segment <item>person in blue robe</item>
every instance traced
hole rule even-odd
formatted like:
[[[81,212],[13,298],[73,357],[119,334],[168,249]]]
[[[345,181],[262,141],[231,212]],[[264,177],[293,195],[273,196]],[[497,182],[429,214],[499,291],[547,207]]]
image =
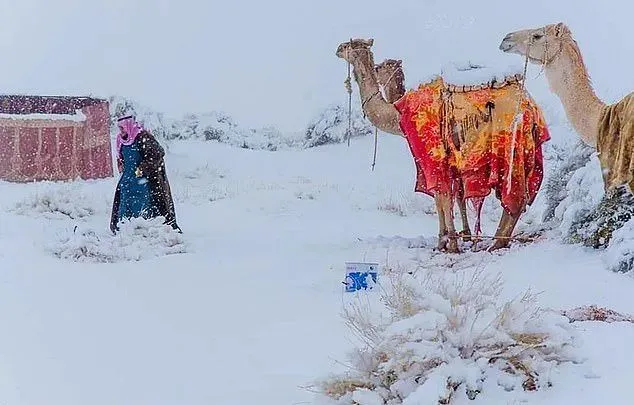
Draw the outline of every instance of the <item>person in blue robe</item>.
[[[118,119],[119,132],[117,136],[117,161],[121,175],[115,193],[110,224],[111,231],[115,233],[119,230],[118,225],[121,220],[140,217],[148,219],[160,216],[165,217],[165,223],[171,226],[177,231],[182,232],[176,221],[173,199],[165,170],[164,157],[164,150],[150,132],[145,129],[131,115]]]

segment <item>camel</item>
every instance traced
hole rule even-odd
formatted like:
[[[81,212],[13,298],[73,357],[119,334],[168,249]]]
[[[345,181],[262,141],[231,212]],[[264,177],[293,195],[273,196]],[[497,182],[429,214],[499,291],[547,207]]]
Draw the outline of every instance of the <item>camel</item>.
[[[518,54],[528,58],[531,63],[542,66],[551,91],[560,99],[568,119],[583,142],[597,150],[603,175],[605,192],[628,187],[630,193],[634,188],[634,91],[610,106],[602,101],[594,92],[580,49],[572,36],[571,30],[562,22],[533,29],[526,29],[509,33],[504,37],[499,46],[500,51],[511,54]]]
[[[393,104],[406,94],[406,90],[404,83],[405,78],[402,66],[402,60],[390,59],[386,59],[375,66],[375,70],[378,82],[383,91],[384,98],[387,102]],[[463,230],[459,233],[462,237],[464,241],[470,241],[471,232],[468,219],[466,203],[464,196],[464,189],[462,181],[458,181],[458,189],[456,198],[460,213]]]
[[[435,92],[432,98],[435,104],[444,108],[446,95],[455,100],[464,107],[451,112],[453,118],[445,122],[453,125],[452,142],[442,139],[440,133],[449,133],[448,128],[434,128],[434,141],[441,142],[428,156],[417,156],[412,146],[430,141],[418,134],[411,111],[406,111],[400,102],[408,97],[409,91],[394,104],[382,97],[372,50],[374,39],[355,39],[339,44],[335,55],[349,62],[353,68],[353,75],[358,86],[363,111],[372,124],[383,132],[404,137],[409,143],[418,171],[417,190],[433,195],[439,217],[439,232],[438,249],[458,254],[458,238],[453,221],[453,203],[455,195],[455,180],[466,173],[455,174],[458,159],[462,165],[488,154],[496,155],[494,164],[479,162],[480,166],[470,168],[470,185],[474,187],[474,173],[481,176],[485,172],[491,175],[477,183],[484,190],[482,195],[471,196],[482,198],[494,188],[500,201],[509,196],[519,194],[513,209],[503,204],[504,209],[495,234],[495,242],[489,247],[489,251],[508,247],[514,229],[521,214],[534,199],[536,191],[541,184],[542,169],[541,143],[549,139],[541,111],[521,87],[519,78],[505,78],[502,83],[490,83],[461,90],[457,87],[443,82],[441,78],[428,85],[430,91]],[[499,154],[508,152],[506,145],[516,127],[500,128],[504,122],[513,122],[518,112],[516,108],[520,99],[519,111],[523,119],[517,132],[522,132],[517,143],[523,145],[523,153],[509,152],[510,167],[500,168]],[[426,158],[439,164],[435,189],[428,188],[421,167]],[[501,172],[507,170],[508,178],[522,172],[513,179],[513,187],[523,187],[520,191],[508,188],[502,190],[503,176]],[[537,164],[532,168],[521,165],[513,166],[514,159],[523,159],[524,155],[529,156]],[[389,99],[399,93],[388,87],[385,96]],[[489,101],[485,104],[479,105],[487,96]],[[437,178],[448,179],[444,184]],[[412,93],[413,97],[423,97]]]

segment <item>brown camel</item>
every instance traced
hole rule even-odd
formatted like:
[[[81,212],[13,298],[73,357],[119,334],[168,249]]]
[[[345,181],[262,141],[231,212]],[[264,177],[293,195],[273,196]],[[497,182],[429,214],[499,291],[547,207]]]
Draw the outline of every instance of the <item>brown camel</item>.
[[[585,143],[597,149],[602,170],[605,190],[610,191],[623,186],[629,186],[630,191],[634,189],[634,93],[629,94],[614,104],[608,105],[598,98],[593,89],[581,52],[568,27],[563,22],[538,28],[521,30],[507,34],[499,47],[503,52],[527,56],[532,63],[543,66],[550,88],[559,98],[574,129]]]
[[[406,94],[406,89],[404,84],[405,76],[402,67],[402,60],[391,59],[387,59],[375,66],[375,70],[378,82],[383,91],[384,97],[387,102],[393,104]],[[465,241],[470,241],[471,232],[468,220],[466,201],[464,198],[464,190],[462,181],[458,181],[457,202],[459,208],[463,229],[460,233]]]
[[[523,97],[520,113],[533,115],[530,121],[537,115],[541,119],[541,110],[535,106],[529,95],[524,95],[518,78],[506,78],[503,83],[490,83],[486,85],[472,87],[460,92],[456,86],[448,85],[441,81],[440,86],[450,92],[452,97],[463,100],[456,100],[465,107],[460,112],[452,111],[457,119],[454,128],[459,127],[460,135],[465,136],[464,150],[450,155],[454,158],[461,153],[460,159],[468,160],[475,149],[489,148],[489,152],[496,153],[503,149],[499,142],[505,142],[510,136],[510,127],[504,130],[500,128],[504,120],[513,122],[517,114],[518,101]],[[397,106],[383,98],[375,69],[373,54],[370,48],[373,44],[373,39],[356,39],[340,44],[335,54],[352,65],[354,78],[359,88],[363,111],[373,125],[384,132],[405,137],[411,145],[410,138],[402,128],[401,113]],[[453,221],[453,196],[450,192],[440,191],[433,194],[439,216],[439,236],[438,249],[458,253],[457,235]],[[521,214],[532,201],[534,196],[528,198],[523,189],[519,194],[520,204],[511,213],[508,209],[504,209],[495,235],[496,239],[489,251],[508,246],[513,231]],[[476,107],[474,103],[466,100],[484,93],[490,94],[495,93],[495,104],[491,103],[495,110],[495,120],[490,109],[488,114]],[[527,155],[536,156],[541,165],[541,152],[540,145],[533,145],[533,149],[529,148],[525,151]],[[537,180],[530,180],[538,189],[541,182],[541,166],[537,172]],[[390,85],[386,92],[386,97],[392,99],[400,90],[393,93]],[[500,186],[490,185],[496,189],[496,195],[502,200]],[[521,138],[520,142],[533,142],[534,136],[529,140]],[[494,137],[496,150],[493,150],[491,141]],[[499,137],[505,130],[507,137]],[[536,174],[527,173],[525,179]],[[486,133],[484,137],[479,137],[481,133]],[[514,172],[511,162],[510,172]]]

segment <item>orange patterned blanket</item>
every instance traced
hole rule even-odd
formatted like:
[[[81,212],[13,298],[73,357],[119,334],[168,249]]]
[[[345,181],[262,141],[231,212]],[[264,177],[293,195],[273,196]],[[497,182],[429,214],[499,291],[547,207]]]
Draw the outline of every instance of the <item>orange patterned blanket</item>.
[[[463,89],[447,84],[439,77],[431,82],[409,91],[393,104],[401,114],[400,125],[408,141],[417,169],[416,191],[433,195],[437,192],[446,192],[455,197],[457,192],[457,181],[462,179],[465,199],[475,202],[479,212],[482,200],[494,189],[506,212],[516,215],[533,202],[541,185],[543,177],[543,167],[542,144],[551,139],[541,110],[528,94],[524,94],[518,81],[509,81],[500,86],[480,86],[475,89]],[[519,96],[522,98],[517,121],[515,121]],[[515,137],[514,148],[512,148],[513,128]]]

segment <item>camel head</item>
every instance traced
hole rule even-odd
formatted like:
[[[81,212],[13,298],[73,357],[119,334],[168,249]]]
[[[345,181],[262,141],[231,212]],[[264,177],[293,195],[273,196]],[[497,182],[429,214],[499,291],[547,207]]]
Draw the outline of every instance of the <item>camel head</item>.
[[[351,62],[354,57],[356,52],[363,51],[368,51],[373,45],[373,39],[352,39],[352,40],[342,43],[337,47],[336,56],[345,60]]]
[[[529,60],[533,63],[537,64],[546,65],[553,61],[562,49],[564,42],[570,38],[571,33],[568,27],[563,23],[556,23],[537,28],[520,30],[507,34],[499,45],[499,49],[505,53],[518,54],[524,56],[528,55]]]

